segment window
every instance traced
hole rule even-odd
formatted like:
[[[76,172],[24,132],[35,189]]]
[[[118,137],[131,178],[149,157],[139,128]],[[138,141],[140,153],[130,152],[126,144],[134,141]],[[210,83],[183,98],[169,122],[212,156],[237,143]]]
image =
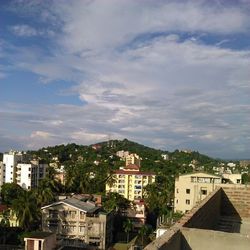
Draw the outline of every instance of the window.
[[[241,183],[241,179],[237,179],[237,183]]]
[[[176,193],[179,193],[178,187],[176,190]]]
[[[85,226],[80,226],[79,228],[79,232],[82,233],[84,233],[85,229]]]
[[[84,214],[84,212],[80,212],[80,219],[84,219],[85,212]]]
[[[42,250],[42,241],[39,240],[38,250]]]
[[[205,189],[201,189],[201,194],[203,195],[207,195],[207,190]]]
[[[176,199],[176,204],[178,204],[178,199]]]
[[[190,189],[186,189],[186,194],[190,194]]]
[[[186,199],[186,204],[189,205],[190,205],[190,200],[188,199]]]
[[[73,219],[75,219],[76,213],[76,211],[69,211],[70,217]]]

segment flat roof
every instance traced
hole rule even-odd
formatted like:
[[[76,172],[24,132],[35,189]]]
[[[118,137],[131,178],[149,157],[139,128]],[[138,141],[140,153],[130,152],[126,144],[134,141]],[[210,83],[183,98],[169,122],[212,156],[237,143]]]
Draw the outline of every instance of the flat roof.
[[[54,234],[55,233],[48,232],[37,231],[33,232],[27,233],[29,234],[25,237],[23,238],[33,238],[40,239],[44,239]]]

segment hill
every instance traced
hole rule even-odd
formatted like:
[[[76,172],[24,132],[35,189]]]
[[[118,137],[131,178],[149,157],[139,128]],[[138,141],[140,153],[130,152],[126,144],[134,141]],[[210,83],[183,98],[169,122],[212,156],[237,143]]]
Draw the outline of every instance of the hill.
[[[167,171],[172,174],[191,172],[195,169],[198,170],[204,170],[212,173],[213,166],[218,166],[219,161],[195,151],[185,151],[175,150],[174,152],[170,152],[145,146],[135,142],[126,139],[122,140],[113,140],[101,142],[87,146],[79,145],[75,144],[59,145],[52,147],[47,147],[34,151],[29,151],[28,153],[35,157],[39,157],[48,162],[56,161],[62,164],[73,162],[82,159],[86,162],[92,163],[95,161],[106,162],[114,166],[115,169],[125,164],[116,156],[116,152],[122,150],[138,154],[142,159],[142,170],[149,170],[157,172]],[[165,160],[163,157],[165,154]]]

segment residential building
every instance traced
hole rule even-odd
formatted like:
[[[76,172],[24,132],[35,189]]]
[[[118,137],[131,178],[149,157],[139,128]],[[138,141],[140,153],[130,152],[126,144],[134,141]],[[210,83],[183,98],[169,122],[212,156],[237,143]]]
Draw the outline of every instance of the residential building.
[[[140,167],[139,166],[134,164],[129,164],[131,165],[127,165],[123,168],[114,171],[114,175],[115,183],[110,184],[106,182],[106,192],[116,192],[123,196],[129,200],[133,201],[135,200],[139,200],[143,198],[143,190],[147,185],[155,182],[155,178],[156,176],[154,173],[150,172],[146,172],[140,171]]]
[[[224,182],[228,182],[234,184],[241,184],[242,178],[241,174],[231,174],[223,173],[222,176],[224,180]]]
[[[56,234],[52,233],[44,232],[31,232],[33,233],[29,233],[28,236],[24,237],[25,246],[25,250],[55,250],[57,247]]]
[[[48,165],[38,161],[39,160],[31,160],[33,161],[28,160],[26,154],[19,152],[11,151],[3,155],[3,163],[0,167],[0,187],[5,183],[16,183],[25,189],[30,190],[30,189],[38,186],[39,180],[45,177]]]
[[[43,231],[56,233],[59,240],[61,240],[65,243],[63,244],[85,246],[90,245],[95,246],[100,249],[106,249],[108,245],[112,242],[113,220],[113,213],[106,213],[102,208],[97,206],[93,203],[88,201],[86,202],[79,200],[75,198],[70,198],[68,199],[62,200],[48,205],[41,208],[42,212],[42,227]]]
[[[228,174],[224,173],[221,175],[214,175],[201,172],[194,173],[181,175],[175,179],[175,187],[174,210],[176,212],[180,212],[184,213],[188,211],[194,207],[198,202],[202,200],[208,195],[215,190],[215,188],[223,185],[230,184],[241,184],[241,174]]]
[[[180,212],[184,213],[188,211],[192,208],[200,201],[202,200],[210,193],[215,189],[216,184],[221,184],[223,179],[219,176],[199,172],[197,173],[196,173],[181,175],[175,179],[175,190],[174,207],[174,211],[176,212]]]
[[[4,153],[3,156],[3,165],[1,166],[0,173],[0,186],[1,186],[5,183],[10,183],[14,182],[15,176],[16,167],[19,161],[20,162],[21,162],[23,158],[23,154],[21,152],[17,152],[12,150],[7,153]]]
[[[140,156],[134,153],[133,154],[129,154],[129,155],[125,157],[125,165],[127,166],[133,164],[131,165],[136,165],[140,167],[141,165],[141,160]]]
[[[59,181],[64,185],[65,185],[66,177],[66,173],[65,169],[63,165],[59,166],[61,167],[56,167],[55,170],[56,174],[55,172],[55,178]]]
[[[45,178],[46,174],[47,164],[38,163],[40,162],[38,161],[32,161],[29,163],[21,163],[17,164],[16,173],[16,183],[26,190],[29,190],[38,186],[40,180],[44,178]]]
[[[117,151],[116,154],[116,156],[121,157],[119,158],[124,159],[129,155],[129,151],[119,150],[121,151]]]
[[[142,200],[135,200],[134,202],[133,200],[133,204],[131,207],[126,210],[126,217],[127,217],[132,221],[134,230],[140,229],[142,225],[144,225],[146,221],[146,214],[147,216],[146,210],[146,206],[144,201]]]

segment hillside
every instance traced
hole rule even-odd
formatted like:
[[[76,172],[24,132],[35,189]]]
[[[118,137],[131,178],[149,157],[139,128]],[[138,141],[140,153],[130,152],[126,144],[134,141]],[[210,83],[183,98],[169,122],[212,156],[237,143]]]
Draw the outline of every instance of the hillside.
[[[181,151],[177,150],[173,152],[165,151],[148,147],[138,143],[126,139],[122,140],[115,140],[100,142],[92,145],[86,146],[74,144],[60,145],[52,147],[48,147],[35,151],[29,151],[28,153],[35,157],[39,157],[48,162],[56,161],[62,164],[74,162],[82,158],[86,162],[92,163],[97,160],[100,162],[108,162],[116,168],[124,164],[116,155],[116,151],[123,150],[138,154],[142,159],[142,169],[158,172],[166,171],[172,174],[191,172],[195,168],[205,170],[211,172],[213,166],[217,166],[219,164],[218,160],[209,157],[198,152],[190,151]],[[163,159],[162,154],[166,155],[166,160]]]

